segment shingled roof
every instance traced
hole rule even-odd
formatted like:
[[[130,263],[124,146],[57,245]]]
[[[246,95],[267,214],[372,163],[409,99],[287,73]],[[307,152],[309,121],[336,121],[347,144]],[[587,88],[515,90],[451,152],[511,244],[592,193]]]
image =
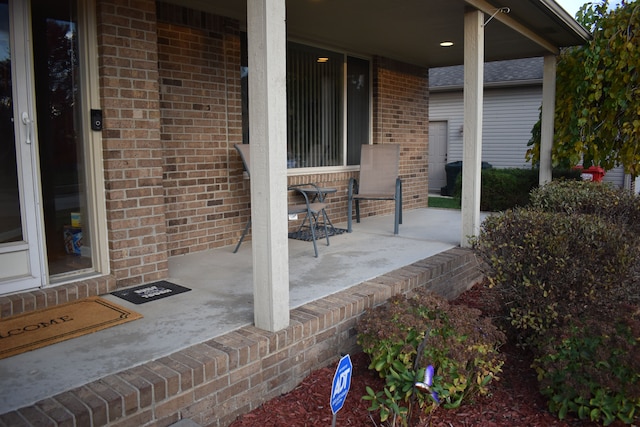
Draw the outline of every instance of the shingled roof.
[[[484,70],[484,78],[485,86],[500,85],[514,85],[541,84],[543,76],[543,58],[540,57],[490,62],[485,63]],[[435,68],[429,69],[429,84],[431,90],[446,90],[463,89],[464,70],[462,65],[456,66]]]

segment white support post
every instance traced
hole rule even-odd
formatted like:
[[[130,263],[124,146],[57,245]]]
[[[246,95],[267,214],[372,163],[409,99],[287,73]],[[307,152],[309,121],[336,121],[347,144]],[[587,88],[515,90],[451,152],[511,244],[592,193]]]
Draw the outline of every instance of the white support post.
[[[255,327],[273,332],[289,326],[289,270],[287,233],[288,221],[287,215],[286,124],[286,41],[285,0],[247,0],[247,30],[248,42],[250,142],[251,164],[251,198],[254,316]]]
[[[478,10],[465,12],[464,21],[464,119],[463,142],[462,189],[461,209],[462,213],[462,224],[461,247],[470,247],[469,236],[478,236],[480,229],[480,190],[482,147],[483,107],[484,36],[484,13]]]
[[[556,82],[556,55],[545,55],[543,69],[543,98],[542,103],[541,126],[540,160],[539,181],[540,186],[544,185],[552,180],[552,151],[554,132],[555,104]]]

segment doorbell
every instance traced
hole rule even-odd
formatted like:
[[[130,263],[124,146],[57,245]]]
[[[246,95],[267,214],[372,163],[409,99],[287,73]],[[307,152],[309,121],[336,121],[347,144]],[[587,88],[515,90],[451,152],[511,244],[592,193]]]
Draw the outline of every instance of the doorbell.
[[[102,117],[102,110],[95,109],[91,109],[90,113],[91,119],[91,129],[95,131],[101,131],[103,126]]]

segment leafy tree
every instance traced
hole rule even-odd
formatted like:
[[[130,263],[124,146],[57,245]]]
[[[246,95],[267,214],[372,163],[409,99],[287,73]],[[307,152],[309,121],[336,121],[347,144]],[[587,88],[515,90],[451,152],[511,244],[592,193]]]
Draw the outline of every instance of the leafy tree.
[[[556,87],[555,133],[552,156],[554,166],[573,166],[583,161],[585,166],[599,165],[608,170],[622,164],[626,173],[636,176],[640,175],[640,2],[623,0],[617,8],[611,10],[608,0],[584,4],[577,14],[576,20],[592,32],[593,36],[588,45],[564,48],[558,58]],[[539,121],[534,127],[526,159],[539,163],[540,125]]]

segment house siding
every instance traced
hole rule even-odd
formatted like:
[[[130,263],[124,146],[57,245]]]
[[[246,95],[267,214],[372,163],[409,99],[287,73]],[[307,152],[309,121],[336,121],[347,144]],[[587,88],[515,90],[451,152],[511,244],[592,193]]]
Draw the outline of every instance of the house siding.
[[[484,99],[482,154],[482,161],[490,163],[495,168],[530,168],[532,164],[525,159],[533,126],[539,120],[540,108],[542,100],[542,85],[522,85],[502,88],[485,88]],[[430,93],[430,108],[429,117],[430,121],[444,121],[448,122],[447,162],[463,160],[463,135],[461,131],[463,124],[463,91],[459,91],[438,91]],[[624,187],[625,175],[622,167],[616,167],[606,172],[604,181],[619,187]],[[436,187],[430,191],[440,191]]]
[[[623,167],[619,166],[606,172],[602,182],[608,182],[620,187],[624,188],[625,184],[625,176]],[[629,188],[631,190],[638,194],[638,188]],[[634,180],[629,179],[629,186],[632,187]]]
[[[526,168],[532,165],[525,160],[527,144],[531,137],[531,129],[538,119],[542,96],[540,86],[521,88],[486,89],[484,96],[484,104],[482,146],[482,161],[491,163],[495,167],[503,168],[510,167]],[[461,131],[463,124],[463,92],[437,92],[431,93],[430,121],[448,121],[448,142],[447,157],[449,162],[463,160],[463,135]]]

